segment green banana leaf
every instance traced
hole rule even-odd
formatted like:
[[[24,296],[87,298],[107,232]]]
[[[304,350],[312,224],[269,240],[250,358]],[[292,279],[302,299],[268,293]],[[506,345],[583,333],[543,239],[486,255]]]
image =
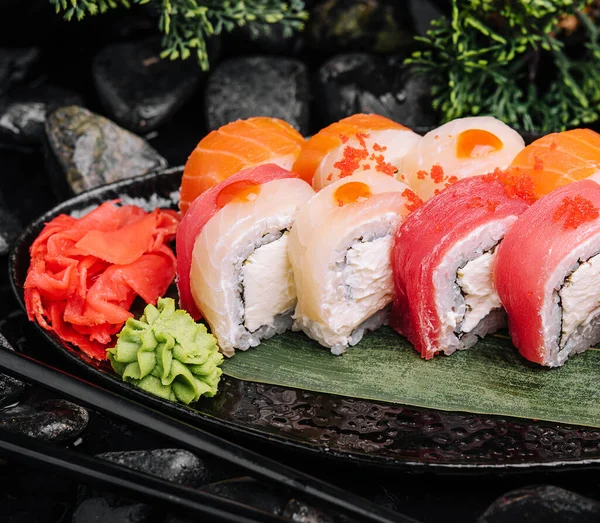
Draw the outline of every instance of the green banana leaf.
[[[302,334],[290,332],[265,341],[258,347],[244,352],[239,351],[222,365],[224,374],[244,380],[338,395],[450,411],[500,415],[596,427],[600,427],[600,350],[594,349],[573,357],[561,368],[549,369],[529,362],[520,356],[506,335],[488,336],[471,349],[448,356],[438,356],[429,362],[421,359],[408,341],[389,328],[385,327],[368,335],[357,345],[341,356],[336,356]]]

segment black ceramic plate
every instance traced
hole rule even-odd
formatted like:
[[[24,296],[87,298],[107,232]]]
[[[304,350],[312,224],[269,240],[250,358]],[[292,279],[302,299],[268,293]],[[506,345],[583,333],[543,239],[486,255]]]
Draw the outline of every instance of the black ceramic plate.
[[[57,337],[35,325],[45,338],[68,359],[77,372],[127,396],[203,427],[238,434],[268,443],[337,459],[376,466],[452,472],[503,470],[527,470],[545,468],[600,467],[600,430],[517,419],[440,411],[374,402],[247,382],[224,377],[217,396],[188,407],[159,399],[120,381],[107,364],[90,360]],[[61,213],[81,215],[102,202],[119,198],[126,203],[132,203],[150,210],[158,206],[176,208],[182,169],[175,168],[97,188],[66,201],[31,224],[14,245],[9,264],[11,282],[18,298],[23,305],[23,286],[29,262],[28,249],[46,222]]]

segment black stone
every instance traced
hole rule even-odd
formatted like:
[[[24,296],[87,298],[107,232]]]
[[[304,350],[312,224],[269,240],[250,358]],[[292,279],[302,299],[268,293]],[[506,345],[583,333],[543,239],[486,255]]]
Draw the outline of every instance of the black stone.
[[[64,400],[47,400],[38,403],[22,404],[0,411],[0,427],[9,431],[42,440],[63,441],[73,439],[85,429],[89,420],[89,414],[84,408]]]
[[[33,47],[29,48],[0,48],[0,95],[3,94],[11,88],[21,83],[27,79],[40,57],[40,49]]]
[[[178,449],[156,449],[152,450],[146,450],[102,453],[98,457],[138,471],[157,476],[165,480],[190,487],[199,487],[211,481],[211,474],[203,462],[193,454],[187,451]]]
[[[412,14],[406,2],[400,2],[393,0],[326,0],[319,3],[312,9],[305,29],[308,46],[320,53],[335,53],[353,51],[363,51],[381,54],[394,53],[406,53],[413,47],[414,25]]]
[[[209,130],[213,130],[233,121],[254,116],[265,116],[281,118],[295,127],[302,133],[308,133],[309,117],[309,82],[306,66],[297,60],[280,57],[254,56],[235,58],[222,63],[215,69],[208,82],[205,95],[205,105]]]
[[[25,384],[21,381],[6,375],[0,373],[0,408],[4,407],[13,403],[16,401],[25,389]],[[4,336],[0,333],[0,350],[14,350]]]
[[[0,141],[8,145],[31,145],[36,146],[42,143],[44,132],[44,126],[47,114],[62,106],[71,105],[83,105],[83,100],[79,94],[54,85],[39,85],[11,91],[0,99]]]
[[[548,485],[528,487],[512,491],[504,495],[492,504],[479,519],[477,523],[513,523],[524,521],[531,523],[590,523],[600,521],[600,503],[564,489]]]
[[[16,217],[14,217],[12,213],[0,206],[0,257],[7,255],[9,251],[11,244],[21,232],[21,227]]]
[[[92,71],[95,85],[103,105],[109,117],[129,130],[139,133],[148,132],[155,129],[173,116],[194,94],[200,82],[202,72],[194,56],[184,60],[160,59],[161,45],[159,39],[152,38],[144,41],[111,44],[103,49],[94,60]]]
[[[123,505],[111,498],[93,498],[84,501],[78,506],[73,515],[72,523],[147,523],[155,521],[153,513],[154,509],[150,506],[141,504]]]
[[[67,190],[76,193],[107,183],[147,173],[167,166],[166,160],[142,138],[120,127],[111,121],[84,108],[77,106],[61,107],[48,116],[45,127],[45,136],[47,143],[46,156],[48,167],[55,177],[56,190],[60,192]]]
[[[385,59],[374,55],[363,53],[350,53],[338,55],[325,62],[318,71],[316,95],[322,124],[326,125],[356,113],[376,113],[387,117],[411,128],[425,128],[435,125],[437,118],[431,105],[430,86],[424,77],[414,75],[409,67],[404,65],[396,58]]]
[[[283,512],[283,517],[286,517],[295,522],[302,523],[335,523],[339,521],[347,521],[349,520],[337,518],[306,504],[306,503],[293,499],[288,502]]]

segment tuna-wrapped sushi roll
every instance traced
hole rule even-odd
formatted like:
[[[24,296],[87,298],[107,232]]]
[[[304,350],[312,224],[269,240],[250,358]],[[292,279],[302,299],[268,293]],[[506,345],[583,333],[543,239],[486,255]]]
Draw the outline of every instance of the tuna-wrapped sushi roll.
[[[182,221],[177,233],[178,283],[181,305],[197,320],[201,315],[209,324],[222,352],[228,356],[233,355],[235,349],[245,350],[258,345],[261,340],[283,332],[291,327],[296,300],[296,292],[288,254],[289,231],[299,210],[314,194],[312,188],[293,173],[271,163],[238,173],[205,192],[195,199]]]
[[[393,328],[408,339],[424,359],[431,359],[438,351],[449,355],[457,350],[471,348],[482,337],[505,325],[506,317],[494,286],[492,268],[499,244],[509,229],[529,205],[522,199],[508,197],[503,185],[492,175],[468,178],[458,182],[425,203],[405,220],[396,234],[392,255],[395,296],[390,323]]]
[[[582,180],[556,189],[533,204],[518,220],[507,234],[498,251],[495,279],[499,296],[508,314],[510,333],[514,344],[526,359],[550,367],[561,366],[571,355],[583,352],[600,341],[600,185],[590,180]]]
[[[404,184],[387,175],[376,173],[362,173],[338,181],[321,190],[299,213],[291,232],[289,250],[299,300],[294,315],[294,330],[301,330],[337,355],[359,342],[366,330],[376,329],[386,321],[393,291],[390,255],[393,234],[405,215],[418,203],[415,193]]]

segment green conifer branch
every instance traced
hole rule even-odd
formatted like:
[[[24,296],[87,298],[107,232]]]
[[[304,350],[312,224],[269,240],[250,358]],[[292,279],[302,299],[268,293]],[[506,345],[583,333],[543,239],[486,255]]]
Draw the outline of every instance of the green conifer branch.
[[[283,36],[290,37],[294,31],[301,30],[308,15],[304,8],[304,0],[121,0],[49,0],[58,13],[63,13],[66,20],[81,19],[88,15],[95,15],[120,7],[129,7],[133,4],[154,4],[160,14],[159,28],[163,35],[163,49],[161,57],[173,59],[187,59],[194,54],[203,69],[208,70],[209,64],[206,43],[206,38],[253,22],[252,31],[255,36],[262,31],[268,30],[271,24],[281,24],[283,28]]]
[[[418,72],[427,76],[431,81],[434,107],[439,110],[444,121],[460,117],[490,113],[521,130],[546,132],[584,125],[600,118],[600,30],[590,8],[595,0],[453,0],[451,17],[434,21],[426,36],[418,38],[420,49],[407,60]],[[570,32],[565,23],[575,24],[575,51],[570,44]]]

